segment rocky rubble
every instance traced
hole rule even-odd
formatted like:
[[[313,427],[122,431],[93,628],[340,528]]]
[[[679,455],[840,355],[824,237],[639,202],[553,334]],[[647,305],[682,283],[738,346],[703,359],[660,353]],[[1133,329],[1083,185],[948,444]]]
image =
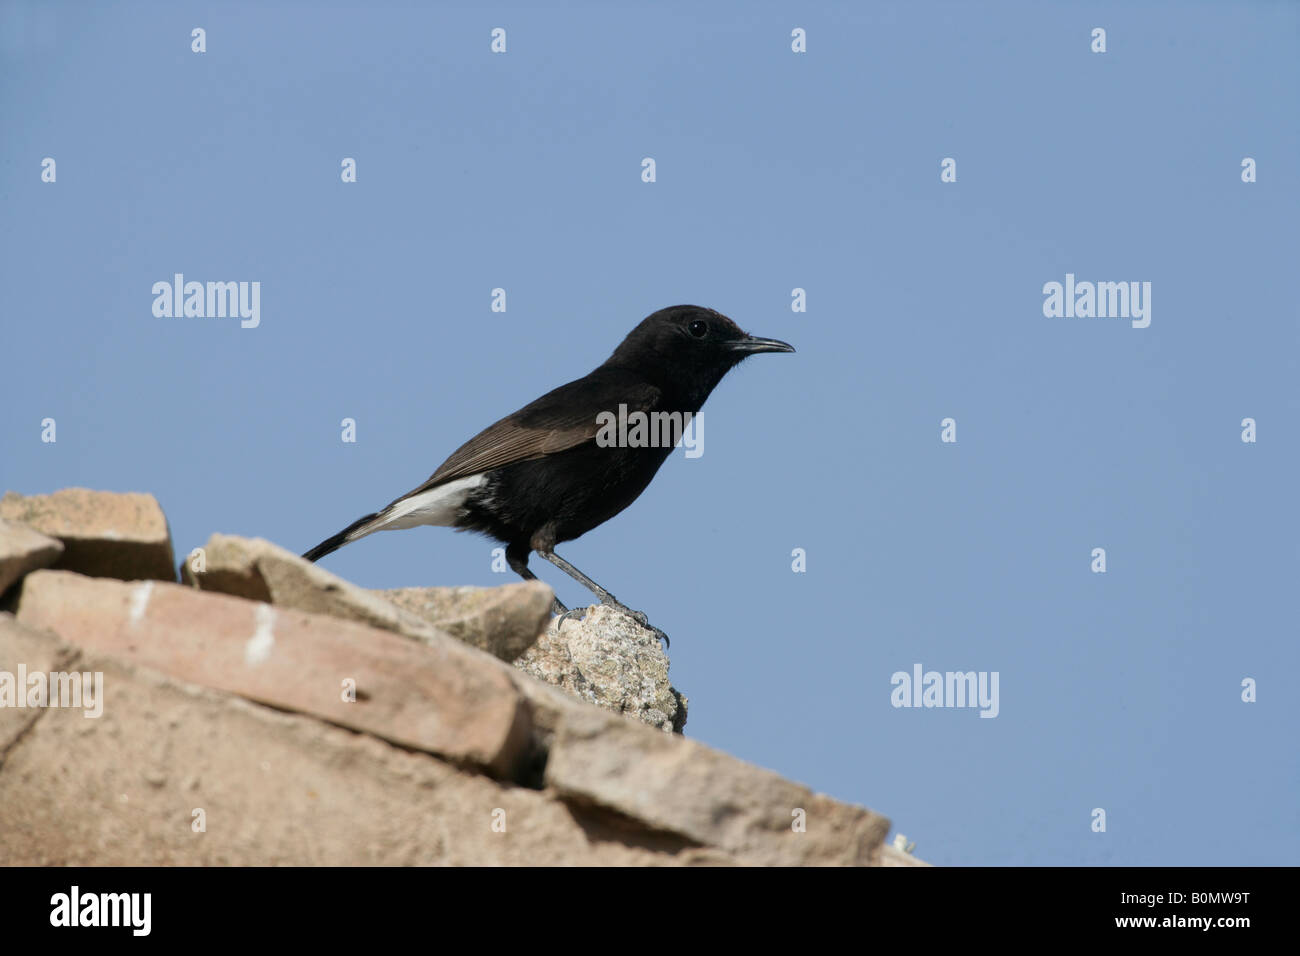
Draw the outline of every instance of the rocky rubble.
[[[62,555],[65,546],[58,540],[48,537],[25,525],[7,522],[0,518],[0,595],[29,571],[50,566]]]
[[[181,579],[194,587],[374,626],[433,645],[449,635],[507,661],[515,659],[536,640],[550,619],[551,589],[540,582],[522,582],[498,588],[413,588],[374,592],[353,584],[268,541],[216,534],[201,548],[195,550],[181,566]]]
[[[426,588],[369,592],[266,541],[217,535],[185,558],[180,585],[171,571],[172,546],[162,511],[150,496],[72,490],[42,496],[5,495],[0,513],[0,863],[108,865],[186,864],[915,865],[917,861],[885,843],[889,820],[867,809],[839,802],[681,736],[686,701],[668,683],[668,662],[652,633],[611,609],[598,607],[556,629],[549,616],[550,590],[538,581],[495,588]]]
[[[669,683],[667,658],[655,634],[612,608],[596,605],[582,620],[550,621],[544,633],[514,664],[526,673],[555,686],[584,701],[639,720],[661,730],[681,733],[686,721],[688,700]]]
[[[142,494],[108,494],[72,487],[49,495],[25,496],[9,491],[0,500],[0,520],[21,524],[60,542],[64,549],[52,566],[92,576],[131,580],[142,579],[175,580],[170,532],[162,510],[153,496]]]

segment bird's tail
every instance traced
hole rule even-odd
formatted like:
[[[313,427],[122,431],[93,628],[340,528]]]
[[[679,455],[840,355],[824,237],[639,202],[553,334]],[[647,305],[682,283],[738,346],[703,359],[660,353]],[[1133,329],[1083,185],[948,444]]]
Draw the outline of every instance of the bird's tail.
[[[346,544],[367,534],[376,529],[367,526],[379,517],[379,513],[372,513],[359,519],[338,533],[325,540],[302,555],[307,560],[313,562],[337,550]]]

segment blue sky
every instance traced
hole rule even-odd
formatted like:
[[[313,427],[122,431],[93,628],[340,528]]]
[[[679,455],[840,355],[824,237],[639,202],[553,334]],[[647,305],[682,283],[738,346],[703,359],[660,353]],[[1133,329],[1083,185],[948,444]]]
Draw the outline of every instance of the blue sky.
[[[493,420],[598,365],[644,314],[683,301],[719,308],[751,332],[792,341],[798,354],[753,357],[724,381],[705,407],[705,454],[690,461],[678,451],[632,508],[559,552],[670,633],[673,682],[692,699],[687,735],[887,815],[935,864],[1300,864],[1296,613],[1297,263],[1300,8],[1288,3],[890,4],[28,4],[0,4],[0,253],[7,295],[0,391],[0,485],[30,494],[73,485],[156,494],[182,554],[218,532],[266,537],[299,552],[422,482],[453,449]],[[323,562],[366,587],[499,583],[486,538],[426,528],[371,536]],[[180,272],[193,281],[260,281],[261,320],[154,317],[152,286]],[[923,669],[999,673],[999,712],[891,707],[891,674]],[[1151,322],[1043,316],[1044,285],[1077,280],[1151,282]],[[532,565],[572,605],[586,593],[536,557]],[[356,158],[357,183],[340,182],[342,158]],[[489,51],[492,28],[506,29],[507,53]],[[340,441],[342,418],[356,419],[357,442]],[[793,28],[807,30],[807,53],[791,52]],[[1093,28],[1106,29],[1107,52],[1090,52]],[[957,182],[940,182],[943,158],[956,159]],[[191,52],[192,28],[206,29],[206,53]],[[57,421],[57,443],[40,441],[45,417]],[[1242,183],[1242,158],[1256,160],[1257,182]],[[793,288],[806,289],[807,312],[791,311]],[[942,443],[940,421],[952,417],[958,441]],[[792,572],[792,549],[805,548],[807,572]],[[642,158],[656,159],[656,182],[642,182]],[[56,182],[41,182],[43,158],[56,160]]]

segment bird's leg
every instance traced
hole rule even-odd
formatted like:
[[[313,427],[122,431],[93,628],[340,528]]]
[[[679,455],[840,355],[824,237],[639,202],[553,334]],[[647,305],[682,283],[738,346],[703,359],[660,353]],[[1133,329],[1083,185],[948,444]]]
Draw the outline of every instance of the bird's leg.
[[[598,596],[601,604],[617,608],[629,616],[642,626],[652,631],[668,645],[669,641],[667,634],[650,624],[646,615],[642,612],[633,610],[617,600],[614,595],[600,586],[574,566],[551,550],[538,550],[539,555],[565,572]],[[565,619],[574,611],[569,611],[564,614]]]
[[[586,587],[600,598],[602,603],[613,605],[635,615],[641,613],[631,611],[619,602],[614,595],[603,588],[571,564],[552,551],[539,551],[540,556],[552,563]]]
[[[525,547],[522,551],[512,548],[508,548],[506,554],[507,563],[523,580],[539,580],[536,575],[532,573],[527,564],[528,560],[529,548]],[[553,599],[552,613],[566,617],[572,612],[557,597]]]

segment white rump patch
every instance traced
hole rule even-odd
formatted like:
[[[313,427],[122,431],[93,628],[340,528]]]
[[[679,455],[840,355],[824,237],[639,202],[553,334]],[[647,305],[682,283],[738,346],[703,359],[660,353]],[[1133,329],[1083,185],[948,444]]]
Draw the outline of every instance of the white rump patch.
[[[472,491],[483,485],[486,480],[485,474],[476,474],[441,485],[405,499],[385,510],[369,525],[349,536],[349,542],[376,531],[413,528],[422,525],[451,526]]]

